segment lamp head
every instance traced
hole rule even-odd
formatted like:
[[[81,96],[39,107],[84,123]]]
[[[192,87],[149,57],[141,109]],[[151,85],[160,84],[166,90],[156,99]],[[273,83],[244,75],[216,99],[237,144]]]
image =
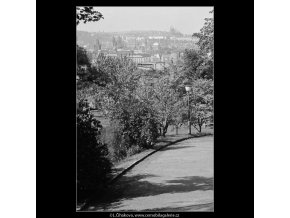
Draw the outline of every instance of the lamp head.
[[[191,86],[187,85],[186,84],[185,89],[187,92],[191,91]]]

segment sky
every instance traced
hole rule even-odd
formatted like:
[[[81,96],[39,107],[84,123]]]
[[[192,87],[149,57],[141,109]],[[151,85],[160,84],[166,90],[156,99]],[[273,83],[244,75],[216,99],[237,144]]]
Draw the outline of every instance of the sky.
[[[102,13],[104,18],[97,22],[91,22],[85,24],[81,23],[77,26],[77,30],[92,32],[97,32],[101,31],[108,32],[112,32],[136,30],[150,30],[169,31],[171,25],[172,26],[184,34],[192,34],[199,31],[202,27],[204,23],[204,19],[208,17],[212,17],[214,15],[208,12],[214,8],[212,7],[94,7],[94,9]]]

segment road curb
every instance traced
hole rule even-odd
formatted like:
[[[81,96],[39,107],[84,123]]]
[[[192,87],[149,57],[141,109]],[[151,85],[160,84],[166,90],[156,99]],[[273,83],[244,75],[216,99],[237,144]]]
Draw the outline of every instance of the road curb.
[[[210,135],[193,136],[195,135],[179,139],[168,143],[151,152],[140,159],[136,161],[132,164],[117,175],[111,179],[108,183],[108,185],[112,185],[120,178],[124,175],[130,170],[136,166],[138,164],[143,161],[150,156],[159,151],[171,145],[175,144],[179,142],[184,141],[189,139],[203,137],[208,136]],[[83,204],[78,211],[82,211],[88,207],[89,202],[87,202]]]
[[[199,136],[189,136],[191,137],[182,138],[175,141],[170,142],[151,152],[135,162],[121,172],[112,179],[108,184],[111,185],[113,184],[121,177],[134,167],[141,162],[150,156],[162,149],[168,146],[175,144],[179,142],[193,138],[197,138]]]

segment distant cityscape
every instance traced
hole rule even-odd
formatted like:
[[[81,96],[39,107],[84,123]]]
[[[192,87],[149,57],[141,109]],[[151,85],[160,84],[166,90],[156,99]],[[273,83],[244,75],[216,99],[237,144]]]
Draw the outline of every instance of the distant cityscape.
[[[117,32],[93,32],[77,31],[77,44],[86,49],[92,62],[101,54],[106,56],[115,58],[120,57],[127,57],[137,64],[139,69],[150,69],[161,70],[166,67],[171,63],[176,63],[179,59],[183,57],[184,51],[186,48],[197,49],[197,38],[192,37],[192,35],[186,35],[182,34],[172,27],[171,27],[169,31],[139,31]]]

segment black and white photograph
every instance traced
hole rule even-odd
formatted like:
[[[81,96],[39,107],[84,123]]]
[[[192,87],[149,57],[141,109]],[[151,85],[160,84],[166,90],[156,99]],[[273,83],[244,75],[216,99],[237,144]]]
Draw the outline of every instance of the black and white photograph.
[[[102,212],[135,211],[154,212],[178,212],[197,211],[214,212],[214,174],[213,165],[214,111],[214,7],[114,7],[76,6],[76,37],[77,53],[76,62],[77,72],[76,76],[77,128],[77,176],[76,187],[77,211]]]
[[[52,3],[34,1],[6,2],[2,5],[1,34],[1,117],[0,156],[1,178],[0,217],[14,218],[101,216],[114,218],[119,217],[222,217],[288,217],[289,175],[287,168],[289,141],[287,124],[289,119],[287,67],[289,36],[287,27],[288,7],[264,2],[254,9],[261,12],[255,18],[255,47],[253,40],[253,2],[242,3],[208,0],[185,2],[101,2],[82,0]],[[252,122],[255,115],[255,129]]]

